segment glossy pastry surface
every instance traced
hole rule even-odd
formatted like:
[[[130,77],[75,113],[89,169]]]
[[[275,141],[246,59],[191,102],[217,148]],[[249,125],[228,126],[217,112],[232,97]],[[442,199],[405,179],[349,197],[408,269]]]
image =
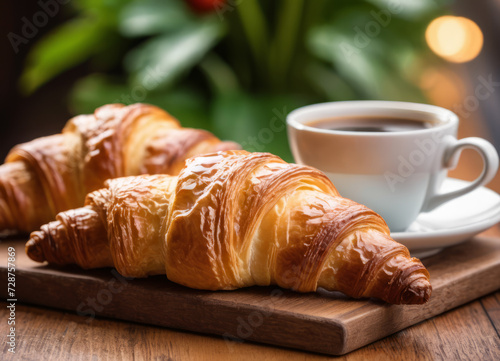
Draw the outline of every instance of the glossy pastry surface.
[[[429,299],[431,292],[428,272],[418,259],[410,257],[407,248],[391,239],[387,225],[379,215],[362,205],[341,197],[327,177],[315,168],[287,163],[272,154],[240,151],[226,151],[190,158],[177,177],[161,175],[129,177],[107,180],[106,187],[88,195],[85,207],[58,214],[57,221],[42,226],[41,231],[33,232],[25,250],[32,259],[57,264],[77,264],[84,268],[114,266],[123,276],[140,277],[163,273],[172,281],[189,287],[210,290],[227,290],[255,285],[276,285],[302,292],[313,292],[319,287],[339,291],[353,297],[374,297],[396,304],[421,304]]]
[[[222,142],[209,132],[197,129],[182,128],[177,120],[161,109],[151,105],[137,104],[126,106],[119,104],[111,104],[98,108],[93,115],[82,115],[70,119],[60,134],[40,138],[14,147],[7,156],[5,164],[0,166],[0,231],[7,229],[28,232],[53,219],[58,212],[78,207],[83,205],[86,194],[102,187],[107,179],[140,174],[178,174],[186,159],[194,155],[223,150],[240,148],[237,144],[230,142]]]

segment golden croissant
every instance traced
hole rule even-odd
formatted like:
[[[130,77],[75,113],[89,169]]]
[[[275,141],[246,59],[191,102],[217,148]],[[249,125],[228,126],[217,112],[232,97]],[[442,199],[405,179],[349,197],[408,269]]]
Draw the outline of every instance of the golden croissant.
[[[192,288],[210,290],[228,290],[255,285],[276,285],[302,292],[315,291],[318,287],[342,292],[353,297],[374,297],[396,304],[422,304],[429,299],[431,292],[428,272],[419,260],[410,256],[407,248],[391,239],[387,225],[379,215],[364,206],[340,196],[331,182],[324,174],[314,168],[288,163],[271,154],[240,151],[226,151],[195,157],[188,160],[178,176],[154,175],[118,178],[106,181],[106,187],[89,194],[84,207],[60,213],[55,221],[42,226],[40,231],[33,232],[25,248],[29,257],[36,261],[62,265],[76,264],[84,268],[115,267],[120,274],[131,277],[165,274],[169,280]]]
[[[119,104],[111,104],[98,108],[93,115],[82,115],[70,119],[60,134],[39,138],[27,143],[14,147],[7,156],[6,163],[0,166],[0,231],[7,229],[28,232],[35,230],[45,223],[53,219],[58,212],[82,206],[85,199],[85,195],[104,186],[104,181],[111,178],[143,174],[178,174],[186,159],[194,155],[228,149],[241,149],[235,142],[222,142],[209,132],[197,129],[182,128],[176,119],[164,111],[154,106],[143,104],[137,104],[126,106]]]

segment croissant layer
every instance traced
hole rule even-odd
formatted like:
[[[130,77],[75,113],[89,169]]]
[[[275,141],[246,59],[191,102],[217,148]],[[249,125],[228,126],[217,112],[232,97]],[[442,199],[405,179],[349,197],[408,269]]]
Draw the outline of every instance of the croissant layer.
[[[5,230],[28,232],[35,230],[48,221],[53,220],[58,212],[82,206],[88,193],[103,187],[106,179],[143,174],[178,174],[187,158],[204,153],[241,148],[234,142],[222,142],[209,132],[197,129],[182,128],[177,120],[161,109],[151,105],[137,104],[126,106],[119,104],[111,104],[98,108],[93,115],[82,115],[70,119],[60,134],[40,138],[14,147],[7,156],[5,164],[0,166],[0,231]]]
[[[118,178],[106,181],[104,188],[88,195],[84,207],[58,214],[56,221],[47,224],[32,234],[25,250],[32,259],[57,264],[77,264],[83,268],[114,267],[124,276],[135,277],[164,274],[172,281],[193,288],[211,290],[228,290],[255,285],[276,285],[302,292],[316,291],[318,287],[341,292],[353,297],[374,297],[396,304],[421,304],[429,299],[431,292],[428,272],[418,259],[410,257],[407,248],[391,239],[387,225],[379,215],[366,207],[341,196],[327,177],[315,168],[287,163],[272,154],[226,151],[190,158],[178,176],[155,175]]]

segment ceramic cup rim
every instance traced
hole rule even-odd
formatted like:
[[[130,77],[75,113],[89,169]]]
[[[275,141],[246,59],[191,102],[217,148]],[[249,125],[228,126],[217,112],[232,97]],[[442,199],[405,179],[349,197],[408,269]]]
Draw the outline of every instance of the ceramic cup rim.
[[[458,126],[459,119],[455,113],[447,109],[438,106],[427,104],[410,102],[392,101],[366,100],[356,101],[339,101],[319,103],[305,106],[295,109],[288,114],[286,119],[287,125],[298,130],[341,136],[350,136],[380,138],[391,138],[412,135],[424,135],[437,132]],[[435,123],[432,127],[421,129],[393,132],[374,132],[352,131],[324,129],[307,125],[305,123],[318,118],[318,114],[331,114],[328,116],[336,116],[335,113],[342,110],[344,115],[354,116],[363,113],[366,115],[371,109],[380,113],[385,110],[388,114],[395,111],[402,111],[414,114],[425,115],[432,118]],[[413,119],[409,115],[408,119]]]

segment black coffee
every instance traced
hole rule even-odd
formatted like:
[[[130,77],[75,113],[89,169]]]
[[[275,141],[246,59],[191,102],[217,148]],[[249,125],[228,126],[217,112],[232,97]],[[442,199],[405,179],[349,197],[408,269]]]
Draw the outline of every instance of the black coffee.
[[[307,123],[308,126],[324,129],[340,131],[369,132],[397,132],[426,129],[432,127],[432,122],[422,121],[404,118],[397,118],[374,116],[358,116],[356,117],[339,117],[316,120]]]

